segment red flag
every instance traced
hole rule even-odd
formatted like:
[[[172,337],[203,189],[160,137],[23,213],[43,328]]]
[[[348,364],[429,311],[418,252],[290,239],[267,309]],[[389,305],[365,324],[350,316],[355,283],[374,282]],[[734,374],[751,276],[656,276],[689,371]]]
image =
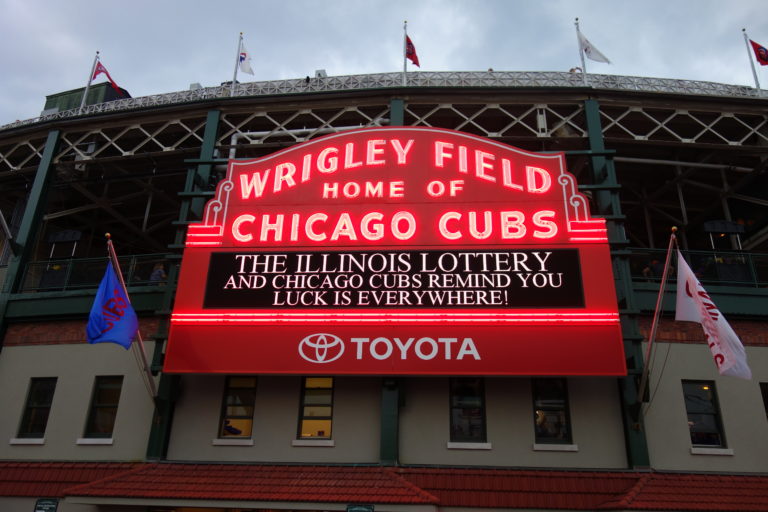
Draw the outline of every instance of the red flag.
[[[418,56],[416,52],[415,47],[409,37],[406,34],[405,57],[408,58],[415,65],[420,68]]]
[[[750,39],[750,44],[751,44],[755,54],[757,62],[764,66],[768,65],[768,49],[755,42]]]
[[[111,77],[109,73],[99,60],[98,61],[91,80],[94,80],[99,74],[104,73],[109,81],[112,87],[118,94],[118,95],[122,96],[122,91],[116,83]]]

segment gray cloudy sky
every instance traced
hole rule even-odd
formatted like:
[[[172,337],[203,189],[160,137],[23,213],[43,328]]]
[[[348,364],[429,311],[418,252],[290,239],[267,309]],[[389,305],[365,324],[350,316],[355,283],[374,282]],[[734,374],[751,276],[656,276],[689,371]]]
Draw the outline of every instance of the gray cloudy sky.
[[[402,23],[406,19],[424,71],[563,71],[580,64],[573,22],[579,16],[583,34],[614,64],[587,61],[588,72],[609,74],[701,80],[754,86],[741,29],[745,28],[752,39],[768,47],[768,1],[764,0],[376,0],[234,0],[217,2],[197,0],[65,0],[0,0],[0,125],[37,116],[43,108],[46,95],[84,86],[96,49],[115,81],[135,97],[184,90],[194,81],[210,87],[232,78],[238,34],[243,31],[256,76],[239,74],[240,81],[304,77],[323,67],[331,75],[401,71],[402,67]],[[768,89],[768,66],[757,70],[761,85]]]

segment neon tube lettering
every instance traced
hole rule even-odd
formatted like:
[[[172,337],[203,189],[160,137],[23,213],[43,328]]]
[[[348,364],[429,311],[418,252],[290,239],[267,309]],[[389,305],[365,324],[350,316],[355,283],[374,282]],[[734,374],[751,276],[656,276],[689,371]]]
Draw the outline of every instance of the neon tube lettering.
[[[236,218],[232,225],[232,235],[237,241],[246,243],[251,241],[254,237],[249,233],[244,235],[240,230],[240,226],[247,222],[252,223],[256,220],[255,216],[248,214],[243,214]]]
[[[460,231],[453,231],[449,230],[448,225],[448,221],[453,220],[460,220],[462,216],[459,212],[447,212],[441,216],[438,223],[438,227],[440,232],[443,237],[449,240],[455,240],[459,239],[463,236]]]
[[[313,229],[314,224],[319,221],[323,222],[327,221],[328,216],[323,213],[314,213],[316,214],[310,215],[305,224],[305,233],[307,237],[311,240],[316,241],[322,241],[326,239],[327,235],[324,233],[317,234]]]
[[[534,230],[533,235],[535,238],[544,239],[552,238],[557,235],[558,229],[557,225],[554,219],[556,212],[549,210],[540,210],[533,214],[532,221],[536,227],[545,229],[544,231]]]
[[[350,142],[345,145],[344,169],[349,169],[363,166],[363,161],[354,161],[354,149],[355,144],[352,142]]]
[[[413,139],[408,140],[404,148],[401,143],[398,139],[393,139],[389,141],[395,150],[398,158],[397,162],[399,165],[403,165],[407,163],[407,156],[408,152],[412,149],[414,143]]]
[[[377,156],[384,154],[384,150],[381,146],[386,144],[386,140],[376,139],[373,140],[369,140],[367,144],[366,155],[366,164],[370,166],[377,165],[381,165],[385,164],[385,161],[377,158]]]
[[[260,198],[264,191],[271,169],[267,169],[262,173],[256,172],[251,174],[250,181],[247,175],[243,174],[240,175],[241,193],[242,200],[248,200],[252,193],[255,198]]]
[[[273,189],[275,193],[281,192],[283,182],[286,182],[289,189],[297,185],[293,177],[296,171],[295,165],[289,162],[279,164],[275,168],[275,172]]]
[[[328,147],[321,151],[317,159],[317,170],[322,173],[332,173],[338,170],[338,149],[334,147]]]

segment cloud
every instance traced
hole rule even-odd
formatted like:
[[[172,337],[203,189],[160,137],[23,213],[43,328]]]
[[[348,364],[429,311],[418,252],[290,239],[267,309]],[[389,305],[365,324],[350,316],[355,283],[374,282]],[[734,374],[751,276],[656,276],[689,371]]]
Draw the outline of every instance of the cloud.
[[[519,0],[325,0],[295,0],[287,2],[233,0],[222,4],[199,0],[133,0],[128,7],[90,0],[49,1],[43,0],[0,0],[0,46],[13,50],[0,53],[0,124],[39,115],[47,95],[83,86],[96,49],[115,80],[135,97],[187,89],[193,81],[209,87],[232,79],[238,33],[244,32],[256,75],[239,76],[240,80],[266,80],[304,77],[323,67],[331,75],[402,71],[402,26],[405,19],[425,71],[483,71],[487,69],[522,71],[566,70],[580,63],[573,20],[579,16],[583,32],[614,64],[587,63],[589,72],[597,73],[687,79],[753,85],[753,80],[740,28],[746,27],[753,39],[768,45],[768,21],[763,0],[738,0],[725,9],[719,0],[694,0],[622,2],[603,0],[550,0],[536,3]],[[768,71],[759,68],[760,79],[768,86]]]

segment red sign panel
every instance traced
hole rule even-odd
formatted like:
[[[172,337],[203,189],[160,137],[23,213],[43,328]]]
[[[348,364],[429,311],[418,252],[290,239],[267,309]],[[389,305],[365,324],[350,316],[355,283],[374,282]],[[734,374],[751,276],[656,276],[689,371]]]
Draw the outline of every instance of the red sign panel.
[[[257,160],[230,160],[226,178],[218,185],[215,198],[207,203],[202,221],[189,227],[165,362],[165,372],[228,373],[524,375],[624,375],[626,371],[604,219],[591,218],[588,200],[578,192],[574,177],[565,170],[563,154],[535,154],[464,133],[428,128],[378,128],[355,130],[317,139]]]

